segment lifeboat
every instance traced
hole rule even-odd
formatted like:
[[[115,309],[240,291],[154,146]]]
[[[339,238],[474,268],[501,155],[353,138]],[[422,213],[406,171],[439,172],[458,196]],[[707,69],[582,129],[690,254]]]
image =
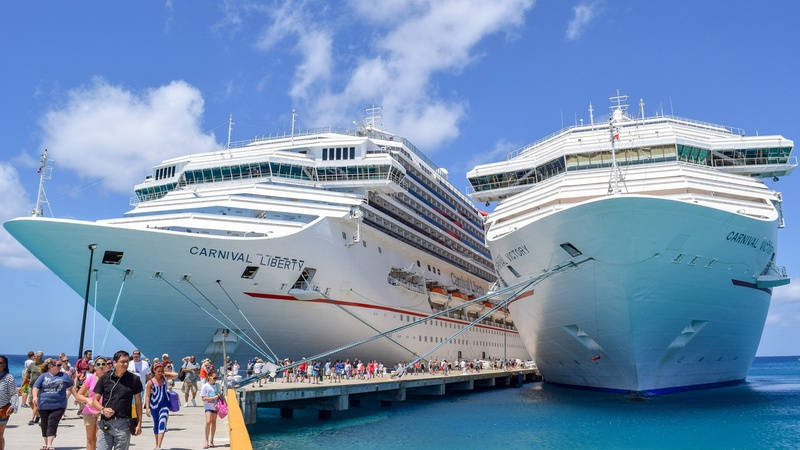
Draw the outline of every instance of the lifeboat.
[[[440,287],[434,287],[429,289],[429,298],[431,303],[444,306],[448,304],[449,297],[447,294],[446,290]]]

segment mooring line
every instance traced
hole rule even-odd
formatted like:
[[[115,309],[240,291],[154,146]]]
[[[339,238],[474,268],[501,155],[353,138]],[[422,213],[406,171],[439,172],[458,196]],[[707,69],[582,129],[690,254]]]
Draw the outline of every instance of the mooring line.
[[[216,280],[216,282],[237,310],[245,320],[259,338],[268,351],[269,351],[275,360],[271,362],[278,364],[277,363],[278,359],[279,359],[275,353],[265,341],[261,334],[258,331],[246,316],[232,297],[222,285],[220,280]]]

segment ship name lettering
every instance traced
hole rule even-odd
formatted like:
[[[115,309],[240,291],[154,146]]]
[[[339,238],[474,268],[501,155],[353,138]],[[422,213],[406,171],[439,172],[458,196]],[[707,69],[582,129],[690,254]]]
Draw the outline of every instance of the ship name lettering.
[[[220,259],[249,264],[254,264],[253,259],[249,253],[220,249],[193,246],[189,250],[189,254],[196,256],[202,256],[215,259]],[[257,253],[255,258],[261,266],[287,270],[301,270],[304,266],[304,260],[294,258],[272,255],[265,255]]]
[[[531,252],[527,248],[526,244],[517,247],[511,250],[505,254],[506,258],[512,261],[516,260],[521,257],[529,254]]]
[[[770,254],[774,252],[774,245],[769,239],[762,239],[748,234],[732,231],[727,234],[726,239],[727,241],[757,249],[764,253]]]

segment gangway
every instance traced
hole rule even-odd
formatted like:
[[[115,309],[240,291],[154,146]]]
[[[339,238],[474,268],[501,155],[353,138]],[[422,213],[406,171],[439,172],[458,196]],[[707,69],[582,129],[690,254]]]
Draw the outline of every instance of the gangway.
[[[301,360],[280,368],[280,370],[287,371],[310,361],[318,360],[379,339],[386,338],[390,335],[429,321],[436,318],[481,302],[485,302],[491,299],[511,293],[508,297],[497,303],[493,307],[446,339],[441,343],[402,368],[396,376],[402,376],[406,368],[423,359],[465,332],[497,310],[517,299],[528,289],[556,274],[594,260],[592,256],[577,262],[571,260],[565,263],[557,265],[535,277],[526,280],[486,294],[470,301],[450,307],[422,318],[414,322],[403,325],[331,350],[326,351]],[[266,377],[274,377],[274,373],[263,373],[248,377],[233,386],[240,389]]]

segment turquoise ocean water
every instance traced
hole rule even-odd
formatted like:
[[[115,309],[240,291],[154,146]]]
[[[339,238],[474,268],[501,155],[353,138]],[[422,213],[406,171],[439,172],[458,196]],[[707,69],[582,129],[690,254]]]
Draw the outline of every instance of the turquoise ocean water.
[[[800,362],[797,357],[767,357],[756,359],[744,384],[714,389],[692,391],[636,400],[623,395],[568,389],[540,383],[527,384],[522,387],[488,390],[478,393],[451,395],[431,400],[410,400],[385,409],[364,402],[362,407],[335,413],[330,421],[317,421],[316,412],[297,410],[293,419],[281,419],[276,409],[259,409],[259,423],[248,428],[255,448],[344,448],[349,449],[404,448],[711,448],[800,448]]]
[[[254,448],[344,448],[348,449],[403,448],[702,448],[800,448],[800,362],[797,357],[757,357],[745,383],[735,386],[665,395],[637,401],[623,395],[568,389],[540,383],[527,384],[520,388],[491,389],[476,393],[452,395],[430,400],[411,399],[387,409],[365,402],[362,407],[335,413],[330,421],[319,421],[314,411],[297,410],[293,419],[280,419],[278,410],[260,409],[258,424],[249,427]],[[18,381],[25,356],[9,355],[11,369]]]

